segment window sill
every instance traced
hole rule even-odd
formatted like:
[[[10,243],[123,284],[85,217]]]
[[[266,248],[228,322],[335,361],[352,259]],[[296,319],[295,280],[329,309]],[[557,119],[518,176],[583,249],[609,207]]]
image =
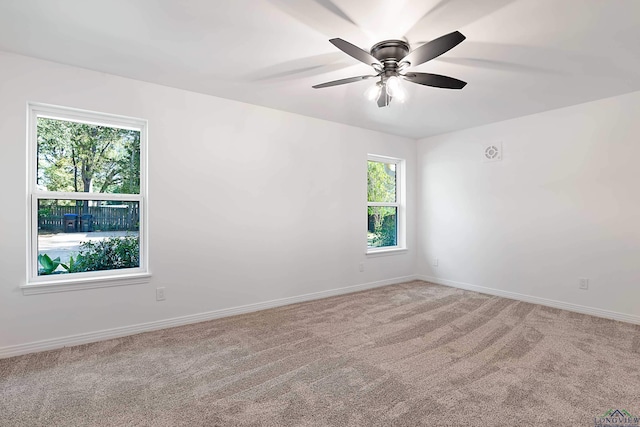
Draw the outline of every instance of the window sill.
[[[24,295],[31,295],[49,293],[72,291],[84,289],[88,289],[119,286],[130,285],[145,284],[150,282],[151,273],[134,273],[120,275],[75,279],[35,282],[30,283],[20,286]]]
[[[366,252],[366,256],[371,256],[373,257],[380,256],[399,255],[408,252],[407,248],[394,247],[392,248],[385,249],[369,250]]]

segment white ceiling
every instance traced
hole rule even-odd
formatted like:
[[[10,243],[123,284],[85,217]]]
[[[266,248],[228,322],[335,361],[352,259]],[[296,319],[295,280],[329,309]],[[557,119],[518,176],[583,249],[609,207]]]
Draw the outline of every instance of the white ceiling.
[[[0,0],[0,49],[113,74],[237,100],[389,133],[419,138],[624,93],[640,90],[640,0],[108,0]],[[439,58],[419,66],[414,70],[448,75],[469,82],[462,91],[439,89],[405,83],[410,98],[404,103],[381,109],[363,97],[372,80],[323,89],[311,89],[312,85],[341,78],[369,74],[372,69],[341,52],[327,41],[337,36],[368,50],[373,44],[384,39],[405,37],[414,46],[455,30],[461,31],[468,39]]]

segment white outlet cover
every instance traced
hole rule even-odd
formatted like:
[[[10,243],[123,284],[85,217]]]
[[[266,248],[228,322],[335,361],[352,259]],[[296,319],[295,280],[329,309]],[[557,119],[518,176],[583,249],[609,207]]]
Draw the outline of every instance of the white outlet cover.
[[[589,279],[587,278],[580,278],[578,282],[579,286],[580,289],[587,290],[589,289]]]
[[[494,143],[484,144],[482,147],[482,157],[484,162],[494,162],[502,160],[503,151],[501,142],[496,142]]]

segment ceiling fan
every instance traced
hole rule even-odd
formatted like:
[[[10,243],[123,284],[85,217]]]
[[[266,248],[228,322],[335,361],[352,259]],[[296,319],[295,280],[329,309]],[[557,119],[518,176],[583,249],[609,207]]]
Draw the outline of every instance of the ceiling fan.
[[[400,78],[413,83],[440,88],[455,89],[462,89],[467,83],[451,77],[435,74],[416,72],[406,72],[407,68],[419,65],[440,56],[465,40],[465,36],[458,31],[454,31],[429,42],[410,52],[410,45],[405,40],[388,40],[377,43],[371,49],[369,53],[342,39],[336,38],[328,40],[339,49],[356,59],[372,67],[378,74],[353,77],[337,80],[316,85],[311,87],[316,89],[340,85],[373,78],[380,77],[379,81],[367,91],[366,96],[371,100],[376,100],[379,107],[388,106],[392,98],[396,98],[400,102],[404,101],[405,93],[400,86]]]

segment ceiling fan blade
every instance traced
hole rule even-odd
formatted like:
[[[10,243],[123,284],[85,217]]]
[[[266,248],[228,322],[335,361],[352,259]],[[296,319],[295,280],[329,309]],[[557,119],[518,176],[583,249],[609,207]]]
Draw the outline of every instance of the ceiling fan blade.
[[[373,66],[373,64],[381,65],[379,61],[374,57],[367,52],[352,44],[342,39],[338,38],[328,40],[333,44],[339,49],[356,59],[368,65]]]
[[[403,76],[408,81],[419,84],[434,87],[452,89],[462,89],[467,83],[463,81],[450,77],[436,74],[412,72],[413,73],[408,73]]]
[[[446,35],[442,36],[423,45],[409,53],[406,57],[403,58],[402,62],[409,62],[412,66],[416,66],[435,58],[448,51],[459,44],[467,38],[459,31],[455,31]]]
[[[370,75],[366,76],[360,76],[347,78],[328,82],[312,86],[315,89],[341,85],[368,79],[371,78],[376,77],[378,76],[373,75]]]
[[[386,85],[382,85],[380,96],[379,96],[377,101],[378,107],[383,107],[388,106],[392,98],[388,93],[386,89]]]
[[[357,26],[357,23],[353,21],[353,19],[346,14],[343,9],[342,9],[331,0],[313,0],[318,4],[325,8],[328,11],[332,13],[336,16],[356,26]]]

